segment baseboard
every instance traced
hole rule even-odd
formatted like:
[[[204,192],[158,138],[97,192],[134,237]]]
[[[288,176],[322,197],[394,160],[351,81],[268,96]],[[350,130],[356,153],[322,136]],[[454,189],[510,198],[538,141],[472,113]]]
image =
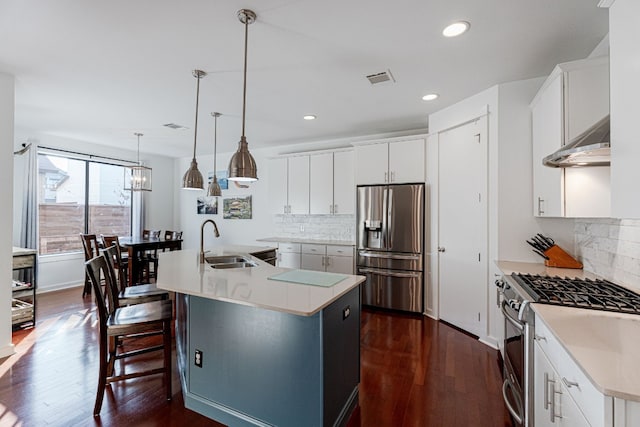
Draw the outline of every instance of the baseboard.
[[[15,347],[12,343],[8,345],[0,348],[0,359],[10,356],[14,354],[15,354]]]
[[[69,282],[71,283],[56,284],[58,285],[41,288],[37,288],[36,290],[36,295],[43,294],[50,292],[64,290],[74,288],[82,289],[84,285],[83,283],[73,282]]]

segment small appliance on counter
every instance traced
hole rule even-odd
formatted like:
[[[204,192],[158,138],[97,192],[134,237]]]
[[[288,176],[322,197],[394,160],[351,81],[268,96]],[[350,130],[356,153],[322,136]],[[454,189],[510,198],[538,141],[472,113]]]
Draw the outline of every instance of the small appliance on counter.
[[[539,233],[526,242],[533,247],[533,251],[545,259],[544,263],[548,267],[579,269],[583,269],[583,264],[574,258],[557,245],[553,239]]]

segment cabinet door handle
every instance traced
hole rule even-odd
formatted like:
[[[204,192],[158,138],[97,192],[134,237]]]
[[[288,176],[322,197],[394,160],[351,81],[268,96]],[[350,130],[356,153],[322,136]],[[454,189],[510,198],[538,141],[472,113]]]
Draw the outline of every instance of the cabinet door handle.
[[[384,181],[385,183],[388,182],[388,172],[385,172],[384,175]]]
[[[338,213],[338,206],[339,205],[335,204],[333,206],[333,213],[336,214]]]
[[[546,337],[536,334],[534,336],[534,340],[539,341],[547,341]]]
[[[555,413],[555,394],[560,394],[561,396],[562,392],[560,391],[556,391],[555,388],[552,391],[551,397],[550,408],[550,419],[551,423],[555,423],[555,419],[558,418],[562,418],[562,416]],[[551,382],[555,384],[555,380]]]
[[[392,171],[390,173],[390,182],[394,182],[395,180],[395,173],[396,172]]]
[[[544,199],[543,199],[540,197],[538,197],[538,215],[543,215],[545,213],[542,207],[543,202],[544,204]]]
[[[545,372],[544,375],[544,398],[543,396],[544,404],[544,408],[546,411],[549,407],[549,376],[547,372]]]
[[[567,388],[575,387],[579,389],[580,388],[578,383],[576,382],[567,380],[565,376],[564,378],[563,376],[562,381]]]

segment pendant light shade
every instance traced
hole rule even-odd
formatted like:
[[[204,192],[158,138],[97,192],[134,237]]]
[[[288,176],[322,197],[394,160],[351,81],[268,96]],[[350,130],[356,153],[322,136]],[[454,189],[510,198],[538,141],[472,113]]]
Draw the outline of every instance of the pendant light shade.
[[[124,172],[124,190],[139,191],[152,191],[152,169],[141,165],[139,157],[140,149],[140,137],[144,135],[141,133],[133,133],[137,138],[137,165],[126,168]]]
[[[221,188],[217,180],[216,171],[216,163],[217,141],[217,119],[222,114],[215,112],[210,114],[214,117],[214,141],[213,164],[213,177],[211,182],[208,187],[207,196],[212,197],[216,197],[221,196]]]
[[[193,157],[189,168],[183,177],[182,189],[188,189],[199,190],[203,189],[203,179],[202,175],[198,169],[196,158],[197,129],[198,121],[199,93],[200,79],[207,75],[207,73],[201,70],[194,70],[193,75],[197,80],[196,105],[195,117],[194,136]]]
[[[248,25],[256,21],[256,15],[253,11],[246,9],[241,9],[238,13],[238,17],[241,23],[245,25],[244,67],[243,100],[242,123],[242,135],[238,145],[238,149],[231,158],[228,169],[229,175],[228,179],[234,181],[241,181],[248,182],[258,180],[256,163],[248,148],[248,144],[245,135],[246,97],[247,56],[248,38]]]

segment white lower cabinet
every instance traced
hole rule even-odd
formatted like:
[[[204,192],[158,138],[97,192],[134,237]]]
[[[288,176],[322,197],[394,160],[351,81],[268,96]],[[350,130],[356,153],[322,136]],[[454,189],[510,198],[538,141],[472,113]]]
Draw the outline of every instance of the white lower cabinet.
[[[534,349],[534,421],[536,427],[555,426],[570,426],[575,427],[590,426],[586,419],[569,393],[567,389],[562,381],[562,377],[556,372],[553,366],[536,342]]]
[[[349,246],[333,245],[302,244],[301,268],[316,271],[322,271],[346,274],[353,274],[354,266],[353,247]]]
[[[534,418],[535,426],[571,426],[614,427],[614,422],[614,399],[600,392],[561,344],[540,317],[536,315],[535,330],[534,359]]]
[[[277,266],[279,267],[297,269],[301,268],[301,245],[297,243],[278,243]]]

